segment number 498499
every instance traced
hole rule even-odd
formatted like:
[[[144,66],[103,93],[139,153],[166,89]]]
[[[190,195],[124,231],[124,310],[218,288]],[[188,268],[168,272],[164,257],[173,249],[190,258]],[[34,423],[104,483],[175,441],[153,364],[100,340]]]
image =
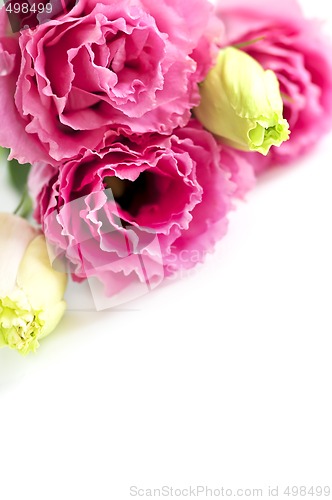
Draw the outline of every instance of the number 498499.
[[[301,497],[310,496],[315,497],[326,496],[324,497],[330,496],[331,492],[331,490],[329,486],[318,486],[314,487],[314,486],[309,487],[303,486],[288,486],[284,491],[284,495],[296,497],[297,496],[303,496]]]
[[[14,3],[10,2],[6,4],[6,9],[7,13],[14,14],[30,14],[28,13],[36,14],[45,12],[51,15],[52,11],[52,3],[34,3],[30,4],[26,2],[21,3],[19,2]]]

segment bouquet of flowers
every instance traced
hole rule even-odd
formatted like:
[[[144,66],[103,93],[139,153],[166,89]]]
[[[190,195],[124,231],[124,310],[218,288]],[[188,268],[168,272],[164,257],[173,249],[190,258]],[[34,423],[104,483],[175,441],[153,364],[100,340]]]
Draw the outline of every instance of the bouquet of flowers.
[[[64,295],[68,275],[77,282],[88,280],[97,309],[128,300],[161,284],[164,279],[201,262],[227,232],[228,214],[253,186],[257,175],[274,166],[287,164],[313,147],[332,122],[332,78],[331,45],[324,37],[319,23],[305,18],[296,0],[281,0],[276,4],[258,0],[219,0],[213,4],[206,0],[71,0],[13,1],[5,1],[0,13],[0,102],[2,118],[0,145],[9,149],[8,163],[17,176],[29,174],[21,205],[16,214],[0,214],[0,253],[2,269],[0,287],[0,345],[16,349],[23,354],[36,350],[40,340],[54,330],[65,311]],[[22,218],[29,197],[33,205],[34,226]]]

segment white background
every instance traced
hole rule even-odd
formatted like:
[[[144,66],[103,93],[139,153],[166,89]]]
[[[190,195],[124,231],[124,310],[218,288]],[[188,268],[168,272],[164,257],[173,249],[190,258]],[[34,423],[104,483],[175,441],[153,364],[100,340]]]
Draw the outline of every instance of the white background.
[[[332,485],[331,339],[332,335],[331,301],[332,297],[332,196],[331,135],[312,154],[289,169],[270,173],[260,180],[257,187],[231,217],[230,232],[204,266],[182,280],[161,288],[121,309],[105,312],[69,312],[56,332],[44,340],[38,354],[23,358],[8,349],[0,350],[0,498],[7,500],[128,500],[130,486],[150,488],[166,485],[182,488],[199,484],[215,488],[265,488],[279,486],[279,494],[289,485]],[[2,179],[0,209],[9,211],[17,204],[16,196]],[[311,13],[332,20],[331,9],[325,1],[303,2]]]

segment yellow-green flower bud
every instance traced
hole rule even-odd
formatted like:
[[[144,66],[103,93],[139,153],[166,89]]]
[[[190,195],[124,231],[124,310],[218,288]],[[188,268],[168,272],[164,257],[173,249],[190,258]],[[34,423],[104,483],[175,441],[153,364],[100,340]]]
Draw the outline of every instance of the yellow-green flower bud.
[[[201,102],[199,106],[194,109],[194,114],[207,130],[218,136],[227,144],[235,148],[247,151],[257,151],[266,156],[271,146],[279,146],[290,137],[288,121],[283,118],[283,104],[278,81],[274,72],[270,70],[265,71],[259,63],[245,52],[233,47],[229,47],[220,51],[216,64],[210,71],[200,86]]]
[[[52,269],[44,236],[26,221],[16,216],[9,214],[0,213],[0,260],[1,270],[0,293],[0,347],[6,346],[15,349],[24,355],[37,349],[40,339],[52,332],[59,322],[63,315],[66,307],[63,297],[67,282],[67,276]]]

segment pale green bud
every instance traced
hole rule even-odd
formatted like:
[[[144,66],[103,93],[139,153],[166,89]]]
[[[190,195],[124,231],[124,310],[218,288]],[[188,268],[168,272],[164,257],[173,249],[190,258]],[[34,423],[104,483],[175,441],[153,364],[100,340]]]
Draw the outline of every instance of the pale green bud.
[[[245,52],[233,47],[229,47],[220,51],[216,64],[210,71],[200,86],[201,102],[199,106],[194,109],[194,114],[207,130],[218,136],[227,144],[235,148],[247,151],[257,151],[266,156],[271,146],[279,146],[285,141],[289,139],[289,124],[283,117],[283,104],[278,81],[274,72],[270,70],[265,71],[259,63]]]
[[[17,350],[22,354],[26,354],[37,349],[40,340],[54,330],[64,313],[66,306],[63,297],[67,282],[67,276],[52,269],[44,237],[25,220],[13,215],[0,213],[0,262],[1,270],[0,293],[0,347],[7,346]]]

